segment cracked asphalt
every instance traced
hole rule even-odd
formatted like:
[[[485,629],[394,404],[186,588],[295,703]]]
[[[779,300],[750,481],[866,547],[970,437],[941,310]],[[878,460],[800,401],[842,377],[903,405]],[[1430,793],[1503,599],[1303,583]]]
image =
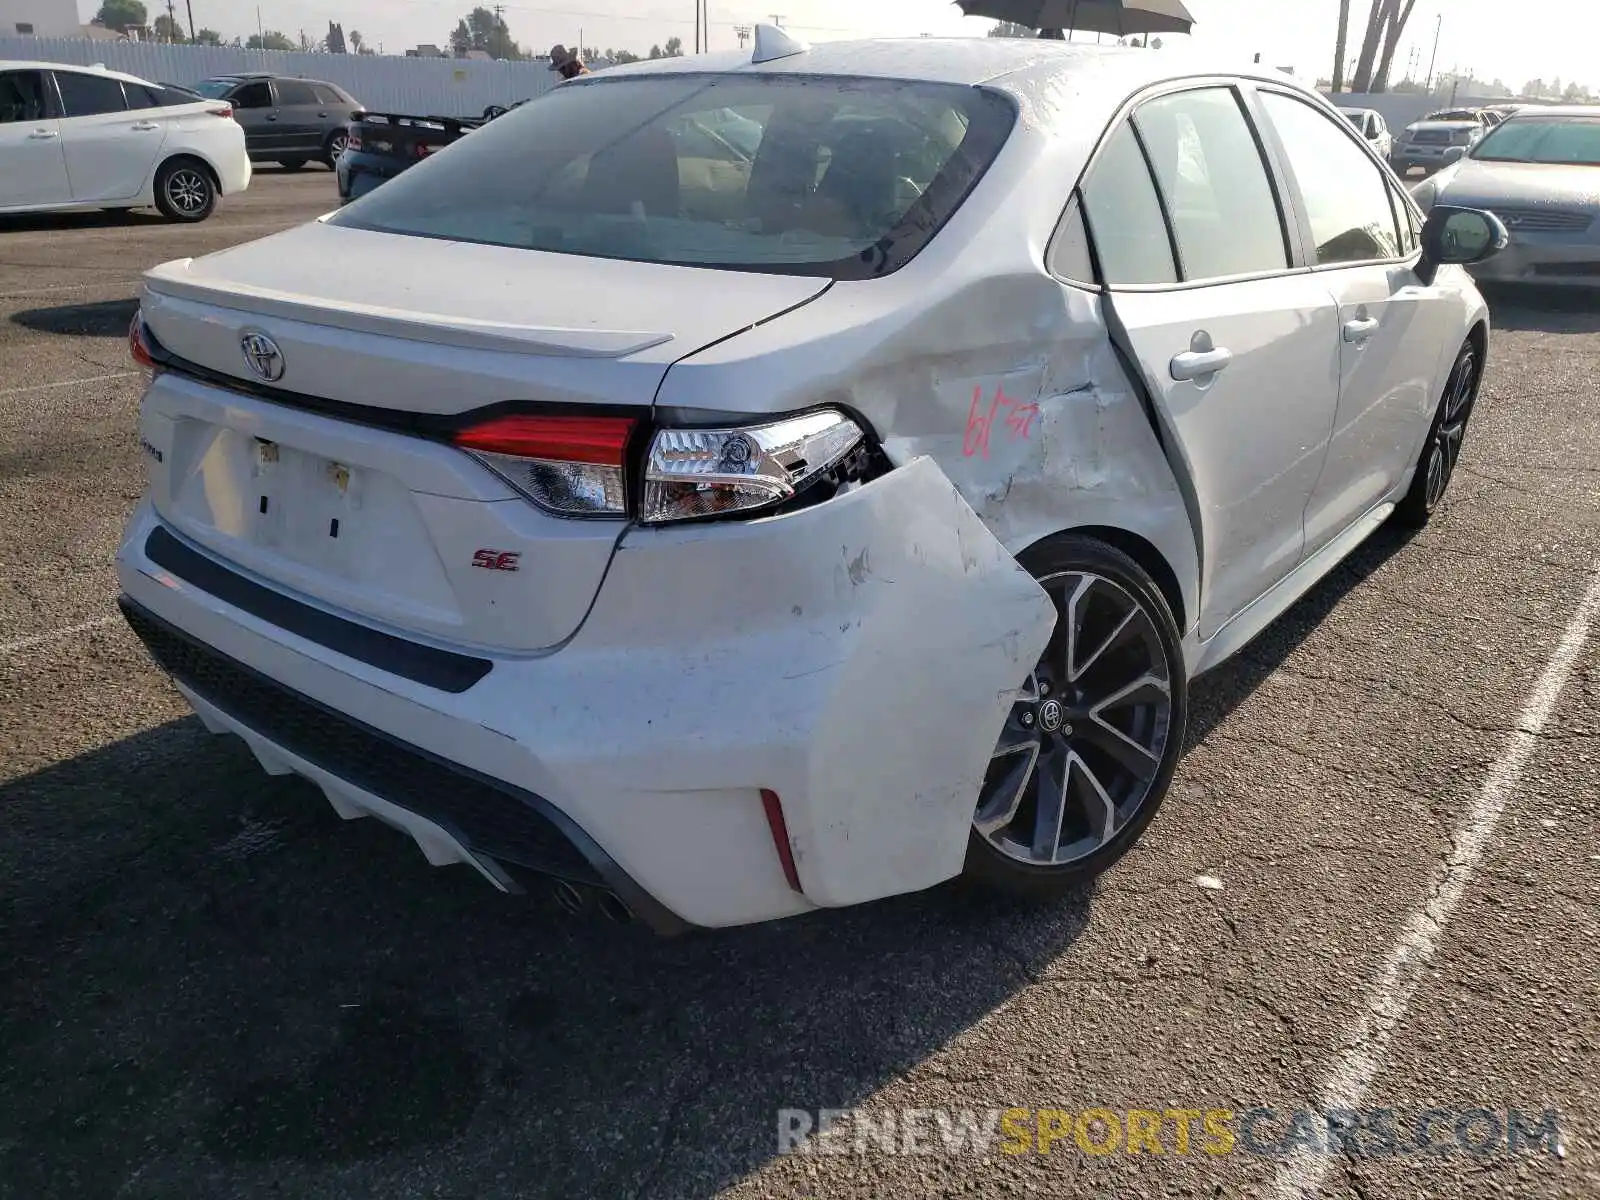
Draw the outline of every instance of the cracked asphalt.
[[[1579,298],[1492,295],[1497,326],[1484,393],[1445,510],[1420,537],[1379,534],[1232,665],[1197,685],[1190,750],[1159,820],[1119,868],[1072,902],[1023,911],[952,889],[763,928],[676,940],[563,918],[548,901],[494,894],[463,869],[431,870],[410,842],[371,822],[342,823],[309,785],[265,776],[239,742],[209,737],[115,616],[111,553],[143,480],[133,432],[137,393],[123,338],[142,268],[266,234],[334,206],[331,175],[269,173],[204,227],[170,228],[151,217],[0,221],[0,666],[0,1198],[445,1197],[1275,1196],[1282,1165],[1263,1150],[1088,1154],[1069,1135],[1048,1153],[900,1153],[778,1154],[778,1110],[1229,1110],[1272,1109],[1257,1140],[1271,1145],[1352,1054],[1371,1062],[1363,1105],[1407,1119],[1449,1109],[1432,1154],[1331,1153],[1317,1193],[1330,1199],[1600,1196],[1600,636],[1584,644],[1431,957],[1412,973],[1409,1001],[1374,1030],[1360,1021],[1406,922],[1463,854],[1458,832],[1517,733],[1524,706],[1600,563],[1600,304]],[[1449,1132],[1457,1114],[1558,1111],[1559,1136],[1528,1152],[1468,1153]]]

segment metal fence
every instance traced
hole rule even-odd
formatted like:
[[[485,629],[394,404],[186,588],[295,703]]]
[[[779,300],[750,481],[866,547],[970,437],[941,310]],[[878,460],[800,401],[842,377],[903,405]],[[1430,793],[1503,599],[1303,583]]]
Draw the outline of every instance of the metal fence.
[[[98,64],[149,80],[191,86],[203,78],[246,71],[267,71],[324,80],[345,88],[365,106],[375,110],[454,116],[477,116],[490,104],[505,105],[543,93],[556,81],[545,61],[520,62],[246,50],[234,48],[100,40],[0,36],[0,60],[44,61],[78,65]]]

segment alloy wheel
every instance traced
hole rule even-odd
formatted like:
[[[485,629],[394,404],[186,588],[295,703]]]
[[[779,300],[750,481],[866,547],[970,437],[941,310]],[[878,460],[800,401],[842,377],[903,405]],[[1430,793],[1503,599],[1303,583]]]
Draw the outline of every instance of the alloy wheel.
[[[1454,474],[1464,440],[1465,430],[1474,405],[1478,388],[1478,362],[1475,348],[1469,345],[1463,349],[1448,380],[1441,403],[1440,415],[1428,452],[1425,498],[1426,507],[1431,511],[1442,499]]]
[[[1068,571],[1038,581],[1056,603],[1059,621],[1040,662],[1020,689],[992,757],[974,818],[975,831],[1005,857],[1035,867],[1062,867],[1082,861],[1108,844],[1132,822],[1151,794],[1168,751],[1172,728],[1172,664],[1151,614],[1133,593],[1113,579],[1089,571]]]
[[[197,214],[205,209],[210,200],[210,182],[198,171],[191,168],[184,168],[171,173],[166,184],[167,198],[175,209],[187,215]]]
[[[329,143],[329,158],[336,163],[345,151],[348,144],[348,135],[344,133],[335,133]]]

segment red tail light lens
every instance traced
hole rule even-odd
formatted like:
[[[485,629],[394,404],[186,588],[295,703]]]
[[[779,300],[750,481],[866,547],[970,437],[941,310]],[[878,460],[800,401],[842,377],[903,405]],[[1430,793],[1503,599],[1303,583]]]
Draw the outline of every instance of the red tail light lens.
[[[494,418],[458,432],[452,440],[539,507],[561,516],[626,516],[627,498],[624,474],[627,448],[638,422],[632,418],[512,414]]]
[[[363,143],[361,131],[355,130],[351,130],[348,134],[346,148],[351,151],[361,151]]]
[[[207,112],[211,115],[216,117],[230,120],[234,119],[234,108],[230,105],[225,105],[219,108],[208,109]]]
[[[146,373],[147,381],[152,380],[161,369],[152,352],[146,327],[141,313],[136,313],[130,325],[128,336],[130,354],[136,364]]]

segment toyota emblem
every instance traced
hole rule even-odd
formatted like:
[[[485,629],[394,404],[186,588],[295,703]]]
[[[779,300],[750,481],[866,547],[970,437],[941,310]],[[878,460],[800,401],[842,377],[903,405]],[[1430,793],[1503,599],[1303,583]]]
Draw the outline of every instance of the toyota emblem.
[[[248,331],[241,336],[241,349],[247,365],[253,374],[265,382],[274,383],[282,379],[285,371],[285,359],[278,345],[268,336],[260,332]]]

